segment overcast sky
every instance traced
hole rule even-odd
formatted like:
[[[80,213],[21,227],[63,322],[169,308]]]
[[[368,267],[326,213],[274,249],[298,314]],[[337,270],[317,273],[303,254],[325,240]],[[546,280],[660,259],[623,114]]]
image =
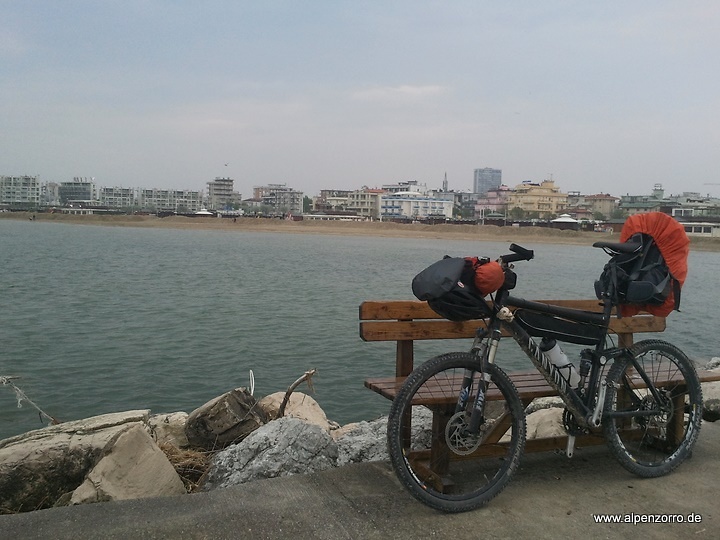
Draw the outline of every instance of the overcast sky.
[[[563,191],[649,194],[655,182],[663,184],[667,194],[693,191],[720,196],[720,1],[607,1],[300,1],[0,0],[0,175],[39,175],[42,181],[69,181],[75,176],[95,177],[100,186],[206,189],[208,179],[230,176],[244,197],[251,196],[253,186],[279,182],[312,196],[322,189],[349,189],[415,180],[439,189],[446,172],[451,190],[471,191],[474,168],[501,168],[505,185],[552,178]]]

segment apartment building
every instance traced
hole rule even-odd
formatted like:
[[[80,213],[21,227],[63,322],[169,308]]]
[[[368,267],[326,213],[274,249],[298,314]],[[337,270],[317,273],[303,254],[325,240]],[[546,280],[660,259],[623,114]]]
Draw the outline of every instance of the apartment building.
[[[564,211],[567,205],[567,195],[561,192],[552,180],[545,180],[538,184],[528,181],[522,183],[516,186],[514,190],[508,195],[507,202],[508,212],[515,208],[519,208],[527,214],[536,213],[541,218],[546,218],[552,215],[556,215]]]
[[[253,188],[253,199],[262,199],[262,204],[271,206],[277,214],[286,214],[288,213],[298,215],[303,213],[303,192],[296,191],[285,184],[269,184],[265,186],[257,186]]]
[[[381,196],[386,192],[381,189],[364,187],[360,190],[353,191],[348,194],[348,211],[354,212],[360,216],[371,219],[380,219]]]
[[[418,192],[409,191],[381,194],[380,205],[380,219],[384,220],[391,219],[415,219],[426,218],[432,216],[436,217],[441,216],[447,218],[452,218],[454,205],[453,201],[428,197]]]
[[[200,210],[204,207],[203,198],[203,193],[199,191],[179,190],[146,189],[142,188],[138,190],[138,205],[145,209],[153,211],[166,211],[183,213],[186,212],[196,212]]]
[[[7,206],[34,207],[40,204],[41,196],[41,188],[38,176],[0,176],[0,205]]]
[[[347,190],[321,190],[320,194],[312,198],[312,210],[317,212],[340,211],[344,211],[348,209],[348,197],[351,191]]]
[[[478,198],[475,204],[475,215],[483,218],[492,215],[505,215],[508,208],[508,200],[512,191],[508,186],[502,185],[496,188],[488,190],[485,195]]]
[[[99,200],[102,205],[115,208],[131,208],[136,206],[138,197],[137,194],[137,190],[133,188],[109,187],[101,187],[99,190]]]
[[[208,190],[208,199],[207,203],[209,208],[215,210],[221,210],[241,202],[242,196],[238,193],[234,192],[234,180],[230,178],[226,178],[216,177],[214,180],[207,182]]]

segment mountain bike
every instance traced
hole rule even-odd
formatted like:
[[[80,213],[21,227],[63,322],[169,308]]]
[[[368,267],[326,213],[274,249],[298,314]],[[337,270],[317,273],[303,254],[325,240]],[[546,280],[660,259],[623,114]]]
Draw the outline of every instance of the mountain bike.
[[[699,434],[702,412],[702,392],[695,366],[681,350],[669,343],[657,339],[643,340],[629,347],[616,346],[608,326],[615,307],[610,293],[598,299],[598,313],[511,297],[509,292],[515,285],[514,262],[532,260],[534,252],[512,243],[510,253],[498,259],[507,276],[504,285],[489,297],[487,316],[469,352],[453,352],[436,356],[416,368],[407,378],[392,403],[387,432],[390,461],[400,481],[417,499],[429,506],[445,512],[462,512],[480,507],[499,494],[509,482],[524,451],[526,432],[525,408],[513,380],[495,363],[503,334],[511,336],[564,403],[563,424],[568,435],[566,453],[572,457],[576,436],[603,433],[610,451],[623,467],[640,477],[657,477],[671,472],[689,456]],[[588,346],[581,351],[577,368],[557,359],[552,340]],[[594,245],[611,253],[620,253],[633,248],[626,244],[598,242]]]

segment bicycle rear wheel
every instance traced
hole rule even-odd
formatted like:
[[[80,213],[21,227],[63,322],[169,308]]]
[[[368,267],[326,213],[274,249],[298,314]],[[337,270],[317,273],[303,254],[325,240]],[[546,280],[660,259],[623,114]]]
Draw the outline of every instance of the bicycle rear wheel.
[[[480,360],[469,353],[448,353],[431,359],[418,368],[409,376],[393,401],[388,422],[388,449],[392,466],[403,485],[419,500],[429,506],[447,512],[462,512],[480,507],[499,493],[506,486],[517,467],[524,448],[526,427],[524,409],[513,383],[501,369],[494,365],[487,366],[486,371],[490,381],[484,411],[484,420],[477,435],[469,435],[466,431],[480,376]],[[467,369],[473,372],[472,390],[464,410],[456,412],[461,385]]]
[[[603,429],[611,452],[627,470],[642,477],[655,477],[667,474],[676,468],[690,455],[699,433],[702,414],[702,391],[696,371],[692,363],[680,349],[666,342],[658,340],[644,340],[631,347],[630,351],[659,394],[653,395],[629,359],[618,359],[608,372],[607,380],[608,385],[604,408],[608,415],[603,418]],[[626,412],[627,416],[612,416],[612,412]]]

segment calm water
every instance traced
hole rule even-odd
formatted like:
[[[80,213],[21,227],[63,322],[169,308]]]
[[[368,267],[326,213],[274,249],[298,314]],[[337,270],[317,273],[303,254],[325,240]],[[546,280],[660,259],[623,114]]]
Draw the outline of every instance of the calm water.
[[[358,336],[358,304],[368,299],[413,299],[409,282],[418,271],[446,254],[495,256],[507,252],[508,243],[500,235],[497,242],[352,237],[106,227],[0,220],[0,374],[23,377],[15,383],[48,413],[64,421],[133,408],[150,408],[153,412],[188,411],[237,386],[248,386],[248,370],[254,370],[257,396],[283,390],[305,371],[316,367],[315,396],[330,418],[342,423],[375,417],[388,411],[389,402],[362,387],[365,377],[394,374],[394,343],[364,343]],[[590,246],[526,245],[536,250],[536,260],[518,264],[519,283],[515,295],[530,298],[589,298],[607,256]],[[689,277],[682,294],[683,313],[673,313],[663,337],[681,347],[692,358],[702,363],[719,354],[714,308],[720,304],[720,290],[714,286],[720,253],[691,253]],[[11,388],[0,386],[0,438],[42,426],[35,410],[26,404],[20,409]],[[509,370],[530,367],[510,340],[500,349],[499,364]],[[468,342],[418,343],[417,361],[448,350],[467,349]]]

